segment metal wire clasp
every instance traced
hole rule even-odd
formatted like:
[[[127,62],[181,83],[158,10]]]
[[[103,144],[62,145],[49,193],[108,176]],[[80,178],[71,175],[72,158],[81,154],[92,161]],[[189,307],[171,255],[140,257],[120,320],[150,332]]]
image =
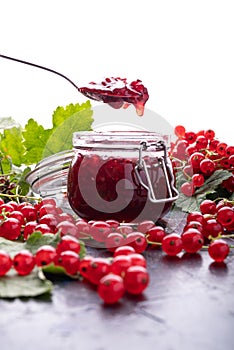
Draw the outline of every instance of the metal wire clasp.
[[[135,167],[135,172],[139,182],[148,192],[148,197],[151,202],[156,203],[161,203],[172,202],[176,200],[179,196],[178,190],[174,187],[174,177],[170,166],[168,166],[167,153],[166,145],[164,141],[161,140],[154,143],[147,144],[145,141],[140,143],[139,152],[139,157],[137,165]],[[160,166],[162,169],[165,177],[168,196],[167,198],[157,198],[157,195],[155,194],[148,170],[148,166],[143,158],[143,151],[150,147],[154,147],[154,145],[156,150],[163,151],[163,156],[156,157],[157,159],[157,164],[154,166]],[[144,182],[141,176],[141,171],[144,171],[147,184]]]

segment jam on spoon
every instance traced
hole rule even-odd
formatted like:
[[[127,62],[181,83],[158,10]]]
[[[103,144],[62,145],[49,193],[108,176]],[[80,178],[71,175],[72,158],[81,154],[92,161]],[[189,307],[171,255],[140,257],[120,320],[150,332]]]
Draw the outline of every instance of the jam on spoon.
[[[0,55],[0,57],[18,62],[25,64],[51,72],[58,75],[62,77],[72,84],[78,91],[87,97],[94,100],[106,103],[112,107],[117,109],[122,107],[125,108],[132,104],[136,109],[137,115],[142,116],[144,112],[144,107],[149,97],[148,92],[140,80],[132,81],[134,82],[129,83],[126,78],[115,78],[111,77],[106,79],[100,83],[91,82],[86,86],[82,87],[78,87],[73,81],[64,75],[52,69],[23,60],[14,58],[4,55]]]

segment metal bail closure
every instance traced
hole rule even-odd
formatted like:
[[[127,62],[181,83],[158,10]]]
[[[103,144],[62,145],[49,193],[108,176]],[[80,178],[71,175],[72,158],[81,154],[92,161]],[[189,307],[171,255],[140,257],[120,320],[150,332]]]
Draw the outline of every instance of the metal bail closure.
[[[160,141],[153,143],[148,144],[145,142],[141,142],[139,149],[139,158],[138,163],[135,167],[135,172],[137,176],[139,182],[148,192],[148,197],[151,202],[156,203],[163,203],[172,202],[176,200],[179,196],[179,192],[177,190],[174,186],[173,181],[174,177],[172,171],[170,167],[166,165],[167,163],[167,152],[165,142],[160,140]],[[148,167],[146,163],[143,158],[143,151],[148,150],[146,148],[155,146],[156,150],[160,150],[164,152],[164,156],[157,157],[158,163],[156,166],[160,166],[162,169],[165,177],[168,196],[167,198],[157,198],[156,194],[155,194],[148,170]],[[147,184],[145,184],[141,176],[140,171],[144,171]],[[171,180],[169,180],[168,172],[170,175]]]

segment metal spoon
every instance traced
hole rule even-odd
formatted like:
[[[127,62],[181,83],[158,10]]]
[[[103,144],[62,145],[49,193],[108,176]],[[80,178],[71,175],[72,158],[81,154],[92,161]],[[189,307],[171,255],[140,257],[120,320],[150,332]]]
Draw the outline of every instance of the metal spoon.
[[[92,82],[86,86],[82,87],[78,87],[71,79],[64,75],[50,68],[46,67],[33,63],[23,60],[0,54],[0,57],[6,59],[14,61],[28,65],[51,72],[67,80],[71,84],[82,94],[88,98],[94,100],[102,102],[109,104],[112,108],[127,108],[130,104],[134,105],[139,116],[143,115],[144,110],[144,106],[149,97],[147,89],[143,86],[140,80],[137,80],[131,83],[127,83],[126,79],[116,78],[107,78],[99,84]]]

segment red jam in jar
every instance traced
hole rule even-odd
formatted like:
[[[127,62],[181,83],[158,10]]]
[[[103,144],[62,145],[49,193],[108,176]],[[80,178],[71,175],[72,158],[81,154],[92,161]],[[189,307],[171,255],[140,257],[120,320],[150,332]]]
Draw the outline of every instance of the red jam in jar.
[[[139,222],[147,219],[156,221],[166,214],[179,194],[174,186],[174,180],[171,163],[167,155],[167,148],[164,139],[156,133],[140,131],[91,132],[78,132],[73,134],[74,157],[69,167],[67,186],[67,193],[70,206],[79,217],[89,220],[101,220],[114,219],[120,222]]]

